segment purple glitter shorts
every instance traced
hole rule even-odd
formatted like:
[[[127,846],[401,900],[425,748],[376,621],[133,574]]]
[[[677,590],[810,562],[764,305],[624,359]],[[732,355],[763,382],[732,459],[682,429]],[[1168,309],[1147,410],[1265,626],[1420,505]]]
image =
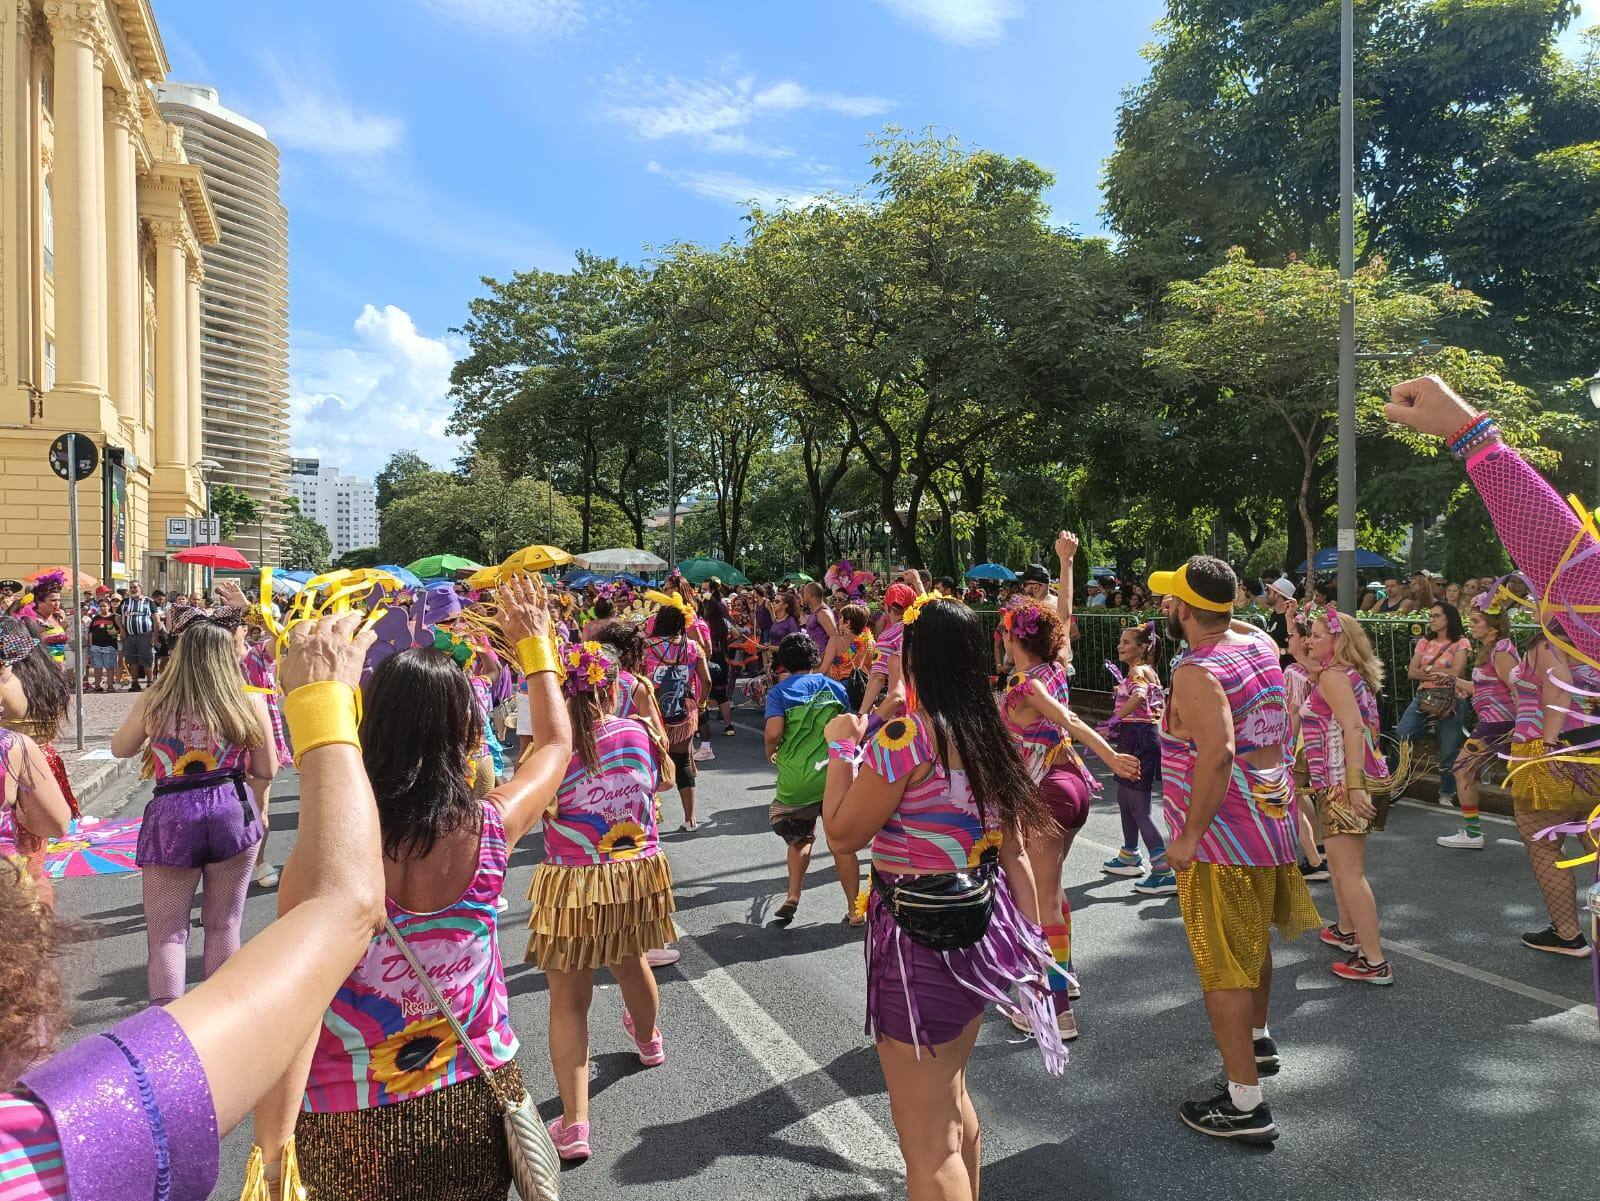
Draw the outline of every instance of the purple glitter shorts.
[[[135,861],[141,868],[152,866],[191,869],[229,860],[260,842],[265,834],[262,823],[241,773],[225,771],[170,777],[157,781],[155,796],[146,807],[139,834]]]

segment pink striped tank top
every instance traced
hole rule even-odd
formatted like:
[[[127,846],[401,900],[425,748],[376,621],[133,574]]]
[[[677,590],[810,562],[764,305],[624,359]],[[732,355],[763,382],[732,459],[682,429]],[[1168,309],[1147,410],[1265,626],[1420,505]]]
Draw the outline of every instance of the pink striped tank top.
[[[1329,788],[1346,783],[1345,733],[1319,688],[1314,686],[1301,707],[1301,729],[1310,786],[1315,789]],[[1354,669],[1347,666],[1342,668],[1349,678],[1365,728],[1365,741],[1363,771],[1368,779],[1374,781],[1388,779],[1389,770],[1379,744],[1381,721],[1376,697],[1365,679]],[[1327,671],[1342,670],[1331,666]]]
[[[1487,663],[1473,668],[1471,679],[1474,685],[1473,706],[1479,723],[1499,723],[1514,722],[1516,718],[1516,704],[1512,689],[1502,682],[1494,668],[1494,659],[1503,654],[1509,654],[1520,663],[1520,657],[1516,644],[1510,638],[1498,640]]]
[[[1069,699],[1069,686],[1067,676],[1057,661],[1042,662],[1011,676],[1001,702],[1002,716],[1030,776],[1036,782],[1041,781],[1064,743],[1070,745],[1070,739],[1055,722],[1039,714],[1026,726],[1018,725],[1013,716],[1034,693],[1027,683],[1034,680],[1046,695],[1066,705]]]
[[[1165,710],[1165,692],[1158,684],[1152,685],[1148,681],[1130,675],[1119,682],[1113,694],[1113,710],[1119,710],[1131,696],[1139,698],[1136,705],[1119,721],[1123,724],[1158,724]]]
[[[544,818],[546,862],[562,866],[584,866],[652,856],[660,851],[654,796],[659,777],[654,751],[645,727],[636,719],[605,717],[596,731],[598,770],[591,773],[575,751],[558,792],[556,810]]]
[[[346,1112],[406,1101],[478,1075],[472,1058],[386,931],[380,931],[325,1011],[305,1094],[305,1112]],[[507,988],[499,952],[495,903],[503,888],[508,852],[499,812],[485,802],[477,871],[465,892],[454,903],[436,912],[412,913],[386,898],[387,913],[492,1070],[514,1060],[519,1046],[510,1023]]]
[[[1542,681],[1535,676],[1534,659],[1531,653],[1519,662],[1512,676],[1512,689],[1515,708],[1514,740],[1518,742],[1538,741],[1543,739],[1545,710]],[[1571,668],[1573,686],[1588,691],[1600,691],[1600,674],[1586,664],[1574,663]],[[1563,718],[1562,734],[1589,727],[1592,723],[1575,714]],[[1582,699],[1563,691],[1560,703],[1563,708],[1578,710],[1583,708]]]
[[[243,771],[248,754],[247,748],[213,738],[198,720],[180,716],[175,729],[151,737],[146,756],[146,776],[157,780],[172,776],[201,774],[216,771]]]
[[[907,787],[894,811],[872,841],[873,866],[890,873],[919,872],[950,872],[977,865],[986,850],[999,847],[1001,836],[997,816],[985,820],[964,770],[947,770],[937,756],[930,733],[914,713],[884,723],[864,748],[863,762],[891,783],[904,778],[924,763],[934,766],[926,778]]]
[[[1292,784],[1288,768],[1290,730],[1283,677],[1276,647],[1264,638],[1244,642],[1227,642],[1190,651],[1182,660],[1182,666],[1196,665],[1214,676],[1225,693],[1233,718],[1236,753],[1228,788],[1219,810],[1198,844],[1197,858],[1201,863],[1261,867],[1293,864],[1298,860],[1291,812]],[[1158,729],[1161,743],[1165,817],[1174,836],[1183,830],[1188,815],[1196,745],[1169,732],[1170,707]],[[1253,767],[1244,757],[1248,751],[1277,748],[1280,762],[1266,768]]]

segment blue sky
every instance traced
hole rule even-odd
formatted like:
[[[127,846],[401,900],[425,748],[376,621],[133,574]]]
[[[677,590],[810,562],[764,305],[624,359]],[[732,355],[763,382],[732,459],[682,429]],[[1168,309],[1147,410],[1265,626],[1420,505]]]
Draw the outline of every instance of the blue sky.
[[[155,0],[175,79],[218,87],[223,103],[264,124],[283,150],[283,192],[290,219],[293,446],[359,474],[371,474],[396,450],[411,448],[443,466],[457,449],[446,435],[448,371],[461,345],[448,331],[462,322],[480,276],[565,266],[576,247],[632,259],[673,240],[718,243],[739,233],[742,201],[850,188],[865,177],[866,138],[890,122],[914,130],[930,124],[986,147],[1030,157],[1057,173],[1051,200],[1057,220],[1089,233],[1100,228],[1097,185],[1122,90],[1145,74],[1140,53],[1162,0],[331,0],[275,0],[272,5]],[[1585,15],[1600,20],[1600,0]]]

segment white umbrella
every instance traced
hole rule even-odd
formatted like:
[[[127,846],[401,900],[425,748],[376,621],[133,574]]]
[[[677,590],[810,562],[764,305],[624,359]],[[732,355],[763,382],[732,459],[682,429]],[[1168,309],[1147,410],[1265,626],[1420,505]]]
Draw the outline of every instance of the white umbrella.
[[[598,572],[628,572],[651,573],[662,571],[668,566],[665,560],[647,551],[637,548],[612,548],[575,556],[574,562],[581,567]]]

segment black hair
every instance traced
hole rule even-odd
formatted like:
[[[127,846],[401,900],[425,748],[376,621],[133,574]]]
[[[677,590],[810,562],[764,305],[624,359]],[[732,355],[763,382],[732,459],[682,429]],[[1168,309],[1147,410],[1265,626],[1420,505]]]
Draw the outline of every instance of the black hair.
[[[979,617],[964,604],[944,600],[924,605],[916,622],[906,626],[903,647],[904,666],[915,689],[918,716],[928,725],[939,759],[948,770],[952,743],[958,754],[980,812],[987,816],[994,806],[1005,826],[1017,826],[1024,832],[1053,829],[1057,825],[1025,768],[994,701],[990,677],[990,649]]]
[[[1443,611],[1447,622],[1446,637],[1452,642],[1458,641],[1465,637],[1465,630],[1459,608],[1446,601],[1438,600],[1433,602],[1430,608],[1437,607]]]
[[[1247,593],[1253,598],[1261,595],[1264,590],[1262,582],[1259,578],[1253,577],[1245,577],[1241,581]]]
[[[934,582],[935,588],[942,585],[954,591],[956,586],[955,578],[948,576],[940,576]]]
[[[813,639],[805,633],[796,633],[785,636],[780,643],[776,655],[778,664],[785,670],[792,674],[803,674],[814,670],[820,661],[820,653]]]
[[[36,644],[26,657],[12,666],[28,704],[28,720],[52,725],[59,723],[66,713],[70,696],[66,674],[54,663],[26,621],[13,617],[0,618],[0,635],[18,635],[36,639]]]
[[[633,623],[616,620],[601,622],[590,631],[590,639],[616,650],[620,667],[629,673],[637,672],[643,664],[646,647],[645,639],[638,626]]]
[[[467,766],[483,743],[483,728],[467,676],[449,655],[431,648],[411,648],[389,657],[376,669],[364,689],[364,714],[360,728],[363,762],[375,793],[385,856],[395,862],[423,858],[433,850],[439,838],[463,828],[481,830],[482,808],[467,780]]]
[[[1186,577],[1190,586],[1202,599],[1229,606],[1229,612],[1216,612],[1191,608],[1202,625],[1212,625],[1229,620],[1232,607],[1237,599],[1238,580],[1231,566],[1223,560],[1212,556],[1195,555],[1186,562]]]
[[[714,576],[709,582],[709,595],[700,603],[699,610],[701,618],[706,621],[710,634],[711,647],[719,651],[725,650],[728,642],[728,630],[723,599],[726,594],[726,587]]]
[[[614,605],[610,598],[605,596],[600,596],[595,599],[592,607],[594,615],[597,620],[605,620],[611,618],[614,612]]]
[[[675,605],[663,605],[657,611],[654,618],[653,635],[660,637],[672,637],[682,634],[686,627],[686,620],[682,610]]]

